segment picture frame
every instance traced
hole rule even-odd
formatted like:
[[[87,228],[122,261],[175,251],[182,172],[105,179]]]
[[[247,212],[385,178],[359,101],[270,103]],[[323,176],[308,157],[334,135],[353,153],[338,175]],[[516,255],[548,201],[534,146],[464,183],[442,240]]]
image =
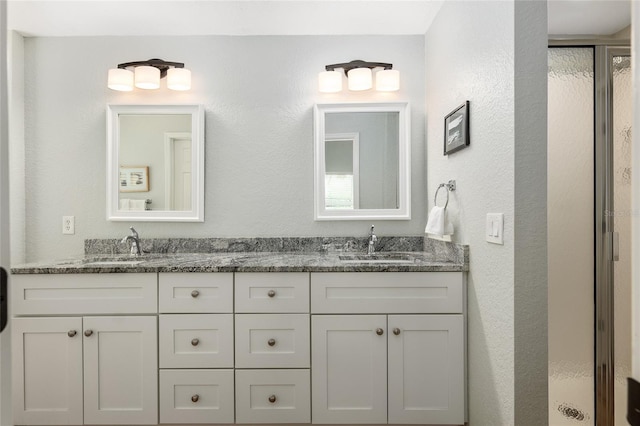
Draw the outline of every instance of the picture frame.
[[[119,175],[118,182],[119,192],[149,192],[149,166],[121,166],[119,169]]]
[[[465,148],[470,145],[469,128],[469,101],[465,101],[464,103],[456,108],[444,118],[444,155],[448,155]]]

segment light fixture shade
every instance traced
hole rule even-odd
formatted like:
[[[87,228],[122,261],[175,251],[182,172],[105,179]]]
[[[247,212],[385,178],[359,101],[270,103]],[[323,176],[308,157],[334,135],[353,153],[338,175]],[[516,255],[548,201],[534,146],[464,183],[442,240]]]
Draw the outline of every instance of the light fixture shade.
[[[342,75],[340,72],[333,70],[335,71],[326,71],[318,73],[318,90],[323,93],[334,93],[342,91]]]
[[[160,70],[152,66],[140,66],[135,68],[135,86],[142,89],[158,89],[160,86]]]
[[[120,91],[132,91],[134,87],[134,73],[126,69],[115,68],[108,71],[108,88],[113,90]]]
[[[372,88],[372,73],[371,69],[367,68],[355,68],[348,71],[348,84],[349,90],[354,91],[360,91],[367,90]]]
[[[191,74],[190,70],[183,68],[172,68],[167,71],[167,87],[172,90],[184,91],[190,90],[191,86]]]
[[[395,70],[381,70],[376,73],[376,91],[399,91],[399,71]]]

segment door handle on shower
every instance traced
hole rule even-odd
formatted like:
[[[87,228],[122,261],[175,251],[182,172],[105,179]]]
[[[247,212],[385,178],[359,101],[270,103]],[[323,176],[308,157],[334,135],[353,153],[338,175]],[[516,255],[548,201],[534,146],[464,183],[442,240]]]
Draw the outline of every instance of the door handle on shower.
[[[7,283],[8,279],[8,275],[5,269],[0,267],[0,333],[6,327],[8,319],[8,297],[7,293],[8,287]]]
[[[609,240],[609,244],[608,257],[610,261],[619,261],[619,232],[609,232],[608,234]]]

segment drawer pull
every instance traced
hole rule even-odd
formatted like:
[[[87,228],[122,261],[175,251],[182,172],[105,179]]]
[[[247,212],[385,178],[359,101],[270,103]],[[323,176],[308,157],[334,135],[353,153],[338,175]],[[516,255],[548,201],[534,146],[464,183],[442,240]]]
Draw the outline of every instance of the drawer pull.
[[[271,403],[275,403],[277,399],[275,395],[271,395],[268,397],[268,401]]]
[[[90,337],[93,333],[93,331],[89,329],[84,331],[84,335],[87,337]]]
[[[401,331],[399,328],[394,328],[393,330],[393,334],[397,336],[398,335],[400,335]]]
[[[275,346],[276,342],[276,340],[274,339],[269,339],[267,343],[268,343],[268,345],[272,347]]]
[[[268,293],[268,297],[272,298],[275,297],[276,294],[275,290],[269,290]]]
[[[199,339],[197,338],[195,338],[191,340],[192,347],[193,346],[197,346],[199,343]]]
[[[76,336],[77,332],[76,330],[69,330],[71,331],[67,331],[69,332],[67,333],[70,338],[71,336],[71,338]]]
[[[380,336],[383,335],[384,331],[382,328],[377,328],[376,330],[376,334]]]
[[[199,396],[200,395],[196,394],[191,397],[191,401],[194,403],[198,402],[199,398]]]
[[[197,290],[193,290],[191,293],[192,298],[196,298],[199,296],[200,292]]]

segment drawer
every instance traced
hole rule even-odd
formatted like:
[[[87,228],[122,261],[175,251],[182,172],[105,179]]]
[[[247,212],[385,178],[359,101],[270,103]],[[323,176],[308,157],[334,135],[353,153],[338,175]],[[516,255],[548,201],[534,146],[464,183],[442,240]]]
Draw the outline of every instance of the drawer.
[[[237,313],[309,313],[309,273],[235,273],[235,308]]]
[[[311,313],[463,313],[465,277],[462,272],[372,272],[336,273],[311,273]]]
[[[309,370],[236,370],[236,423],[310,423],[310,379]]]
[[[47,315],[120,314],[140,314],[157,313],[157,273],[106,273],[104,274],[32,274],[28,275],[18,274],[11,276],[12,315]]]
[[[233,314],[185,314],[181,315],[159,315],[159,352],[160,368],[232,368],[234,364],[233,341]]]
[[[233,313],[233,273],[159,273],[159,312],[164,313]]]
[[[228,370],[160,370],[159,377],[160,384],[159,388],[160,400],[160,423],[184,424],[197,423],[234,423],[234,370]]]
[[[308,314],[237,314],[235,328],[236,367],[241,368],[308,368],[310,364],[310,326]]]

